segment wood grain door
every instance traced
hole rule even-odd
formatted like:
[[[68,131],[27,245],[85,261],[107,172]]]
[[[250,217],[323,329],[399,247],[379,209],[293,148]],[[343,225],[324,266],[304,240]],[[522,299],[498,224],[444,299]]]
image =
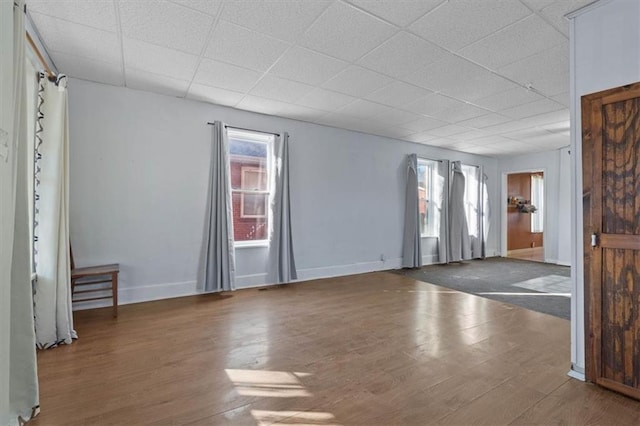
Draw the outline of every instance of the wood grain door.
[[[583,143],[583,178],[585,290],[585,302],[587,347],[586,354],[587,380],[636,398],[640,398],[640,110],[640,83],[582,97]]]

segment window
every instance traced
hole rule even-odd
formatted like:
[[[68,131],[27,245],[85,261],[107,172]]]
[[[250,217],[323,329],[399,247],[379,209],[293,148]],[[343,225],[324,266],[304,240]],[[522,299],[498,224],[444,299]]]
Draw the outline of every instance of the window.
[[[436,237],[439,235],[440,221],[440,202],[442,195],[443,179],[437,174],[438,165],[437,161],[422,159],[418,159],[418,185],[419,201],[420,223],[420,231],[422,237]]]
[[[531,214],[531,233],[542,233],[543,231],[544,187],[544,183],[543,176],[539,174],[531,175],[531,204],[536,207],[536,212]]]
[[[463,174],[465,178],[464,203],[469,235],[475,237],[479,237],[480,231],[479,215],[480,207],[479,199],[480,179],[480,167],[461,164]]]
[[[244,131],[228,128],[230,173],[232,192],[233,218],[234,239],[237,245],[265,244],[269,234],[269,202],[271,191],[271,183],[272,151],[274,136],[258,132]]]

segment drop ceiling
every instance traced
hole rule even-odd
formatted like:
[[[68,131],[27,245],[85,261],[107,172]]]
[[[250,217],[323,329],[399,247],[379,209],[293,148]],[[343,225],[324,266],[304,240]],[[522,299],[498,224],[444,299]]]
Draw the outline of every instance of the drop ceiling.
[[[482,155],[499,156],[558,149],[569,144],[569,31],[564,15],[594,0],[117,0],[27,0],[28,12],[48,52],[59,71],[73,77],[212,103]]]

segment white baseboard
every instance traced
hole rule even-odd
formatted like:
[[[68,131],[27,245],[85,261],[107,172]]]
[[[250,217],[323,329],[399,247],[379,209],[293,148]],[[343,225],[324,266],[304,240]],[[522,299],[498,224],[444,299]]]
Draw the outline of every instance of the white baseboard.
[[[584,369],[574,364],[572,364],[570,369],[568,373],[567,374],[568,376],[581,381],[586,381],[586,379]]]
[[[138,286],[131,286],[121,280],[118,293],[119,305],[123,305],[149,301],[196,295],[202,293],[197,287],[196,281],[192,281]],[[317,268],[310,268],[298,270],[298,283],[309,280],[327,278],[393,269],[399,269],[401,265],[401,258],[385,260]],[[276,284],[267,282],[267,273],[250,275],[236,276],[236,289],[244,289],[267,286]],[[74,303],[73,310],[79,310],[91,309],[111,306],[111,299]]]

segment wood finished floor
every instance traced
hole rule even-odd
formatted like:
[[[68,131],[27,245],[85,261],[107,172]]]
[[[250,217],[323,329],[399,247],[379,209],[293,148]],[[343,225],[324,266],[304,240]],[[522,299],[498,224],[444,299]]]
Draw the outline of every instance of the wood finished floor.
[[[531,248],[515,250],[508,251],[507,257],[516,259],[533,261],[540,262],[544,262],[544,251],[543,247],[534,247],[536,248]]]
[[[122,306],[119,319],[111,319],[111,309],[76,312],[75,320],[80,339],[74,344],[38,353],[42,412],[32,425],[131,425],[296,424],[300,425],[479,424],[578,424],[639,424],[640,404],[623,396],[568,378],[570,322],[506,304],[424,283],[399,275],[381,272],[269,288],[265,291],[245,290],[233,293],[230,297],[210,295]]]

